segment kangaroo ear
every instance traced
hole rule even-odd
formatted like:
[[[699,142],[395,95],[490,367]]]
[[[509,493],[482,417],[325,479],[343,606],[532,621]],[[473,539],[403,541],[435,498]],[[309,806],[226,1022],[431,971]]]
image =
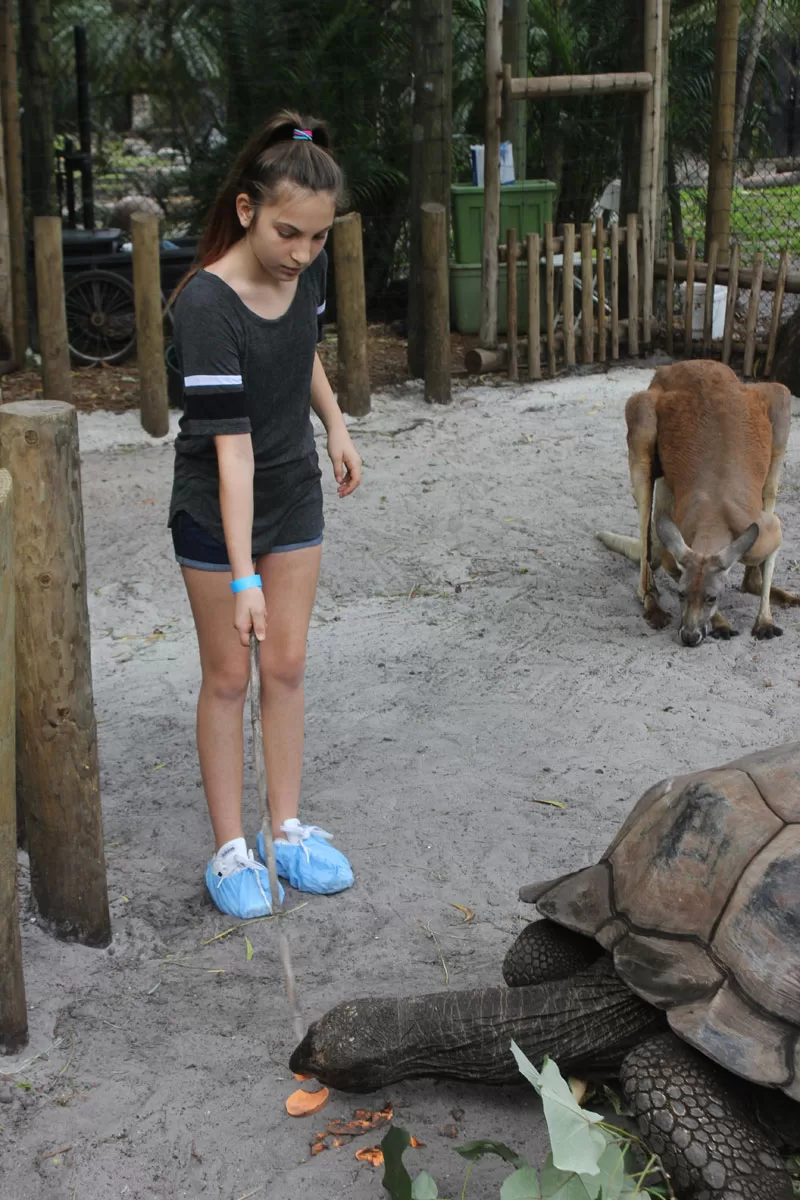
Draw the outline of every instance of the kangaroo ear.
[[[755,544],[760,532],[758,523],[754,522],[737,538],[725,549],[716,556],[719,565],[722,570],[727,571],[746,554]]]
[[[675,560],[677,564],[681,565],[691,550],[686,544],[678,528],[672,519],[663,513],[657,520],[656,527],[657,534],[664,546]]]

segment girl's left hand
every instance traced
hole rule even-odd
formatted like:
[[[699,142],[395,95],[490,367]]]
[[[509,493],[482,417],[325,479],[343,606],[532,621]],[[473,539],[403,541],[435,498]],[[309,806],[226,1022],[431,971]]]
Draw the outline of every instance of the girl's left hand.
[[[336,430],[328,435],[328,453],[333,466],[334,475],[338,485],[338,493],[340,498],[348,495],[355,491],[361,481],[361,459],[353,444],[346,428],[343,424],[341,429]]]

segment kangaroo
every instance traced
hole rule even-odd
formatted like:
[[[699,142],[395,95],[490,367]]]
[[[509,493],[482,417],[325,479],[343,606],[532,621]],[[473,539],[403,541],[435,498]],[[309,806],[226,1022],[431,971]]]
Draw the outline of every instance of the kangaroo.
[[[708,634],[725,640],[738,633],[717,608],[732,565],[741,560],[745,567],[742,591],[761,596],[752,634],[759,639],[769,639],[783,634],[772,618],[770,602],[798,606],[800,597],[771,586],[776,557],[782,539],[780,522],[774,511],[781,470],[789,434],[791,403],[790,391],[781,384],[741,384],[731,369],[715,361],[697,360],[658,368],[647,390],[630,396],[625,409],[630,476],[639,516],[639,539],[605,532],[596,534],[603,544],[640,564],[638,592],[648,625],[663,629],[671,620],[660,604],[653,573],[660,565],[677,580],[681,614],[680,636],[686,647],[698,646]]]

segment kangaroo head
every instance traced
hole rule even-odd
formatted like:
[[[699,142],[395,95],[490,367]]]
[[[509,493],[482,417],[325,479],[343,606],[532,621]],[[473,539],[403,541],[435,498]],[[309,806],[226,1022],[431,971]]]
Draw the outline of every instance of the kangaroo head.
[[[675,523],[667,515],[661,515],[655,525],[661,542],[674,559],[680,571],[678,587],[681,609],[680,635],[684,644],[691,647],[699,645],[708,632],[709,623],[717,610],[719,599],[725,587],[731,567],[752,548],[759,534],[759,525],[754,522],[737,538],[721,550],[707,556],[697,553],[687,545]]]

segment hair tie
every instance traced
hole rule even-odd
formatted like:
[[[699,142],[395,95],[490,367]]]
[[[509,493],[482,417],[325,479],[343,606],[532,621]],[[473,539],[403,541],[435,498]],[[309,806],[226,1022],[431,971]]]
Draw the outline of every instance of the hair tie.
[[[312,131],[295,128],[293,132],[293,140],[302,140],[313,141],[313,136]]]

